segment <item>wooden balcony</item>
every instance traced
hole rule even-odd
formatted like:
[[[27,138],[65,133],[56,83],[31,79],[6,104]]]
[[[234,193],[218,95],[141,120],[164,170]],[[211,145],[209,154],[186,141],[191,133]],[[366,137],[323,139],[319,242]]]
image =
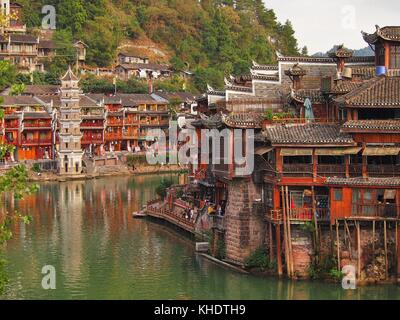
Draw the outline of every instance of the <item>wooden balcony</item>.
[[[393,176],[400,176],[400,165],[383,164],[381,165],[367,165],[367,168],[368,176],[373,177],[380,177],[384,176],[388,177]]]
[[[52,138],[34,139],[26,139],[22,138],[21,141],[21,145],[25,145],[29,146],[36,145],[51,145],[52,143]]]
[[[289,209],[289,217],[292,222],[308,222],[313,221],[314,217],[312,208],[296,208],[292,209]],[[283,211],[280,209],[276,210],[271,210],[267,212],[266,216],[267,220],[277,223],[283,222]],[[316,208],[316,215],[317,221],[322,222],[326,222],[330,221],[330,209]]]
[[[82,128],[86,128],[90,129],[94,128],[103,129],[104,127],[104,126],[103,122],[95,122],[97,123],[89,122],[82,122],[80,126]]]
[[[101,144],[103,143],[103,139],[102,136],[93,136],[95,137],[87,136],[83,136],[81,142],[84,145],[97,144]]]
[[[362,164],[350,164],[349,167],[349,173],[350,177],[361,177],[362,175]]]
[[[105,135],[105,139],[106,141],[121,140],[123,139],[123,134],[121,133],[106,133]]]
[[[51,123],[49,122],[38,122],[34,123],[24,122],[23,127],[24,125],[24,128],[29,130],[30,129],[34,130],[35,129],[51,129]]]
[[[345,166],[343,163],[342,165],[338,164],[318,164],[317,169],[317,173],[319,176],[328,177],[345,177],[346,175]]]
[[[352,217],[371,218],[399,218],[400,211],[400,207],[395,204],[384,204],[386,203],[378,204],[374,204],[370,205],[364,204],[353,203],[352,208]]]
[[[124,124],[123,120],[117,121],[109,121],[108,119],[107,124],[107,126],[114,127],[123,126]]]
[[[283,164],[283,176],[300,177],[312,177],[313,175],[313,164]]]

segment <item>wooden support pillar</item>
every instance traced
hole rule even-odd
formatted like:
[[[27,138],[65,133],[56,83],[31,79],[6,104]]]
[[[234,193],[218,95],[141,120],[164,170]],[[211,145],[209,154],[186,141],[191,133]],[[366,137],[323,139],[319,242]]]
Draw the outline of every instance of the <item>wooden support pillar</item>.
[[[273,239],[272,228],[272,224],[273,223],[269,222],[269,247],[270,263],[272,264],[274,259],[273,244]]]
[[[345,170],[346,178],[349,178],[350,176],[349,167],[350,159],[350,155],[345,155]]]
[[[400,233],[398,229],[398,223],[396,220],[396,244],[397,262],[397,276],[399,280],[400,278],[400,244],[399,246],[400,240]]]
[[[386,219],[383,224],[384,224],[384,241],[385,259],[385,271],[386,279],[388,279],[388,275],[389,271],[388,266],[388,255],[387,238],[387,226]]]
[[[288,277],[290,278],[291,276],[289,253],[288,239],[287,222],[287,212],[285,196],[285,190],[283,186],[282,185],[281,191],[282,189],[282,193],[283,213],[283,219],[284,235],[285,255],[286,268]]]
[[[336,218],[336,236],[337,246],[336,244],[337,250],[337,256],[338,270],[341,270],[340,265],[341,267],[340,251],[340,247],[339,230],[339,222]]]
[[[280,226],[279,221],[276,226],[276,243],[277,259],[277,263],[278,275],[281,277],[283,274],[282,266],[281,247],[281,237]]]
[[[315,183],[317,176],[318,159],[318,155],[317,157],[316,153],[314,148],[312,156],[313,170],[313,179]]]
[[[361,236],[360,223],[358,222],[356,222],[357,230],[357,271],[358,277],[361,281],[362,280],[361,277]]]
[[[367,178],[368,174],[367,167],[367,156],[362,156],[362,174],[363,178]]]
[[[286,188],[286,198],[287,218],[287,222],[288,238],[289,258],[290,271],[292,276],[294,276],[294,272],[293,253],[292,244],[291,227],[290,210],[289,193],[289,189],[287,185]]]

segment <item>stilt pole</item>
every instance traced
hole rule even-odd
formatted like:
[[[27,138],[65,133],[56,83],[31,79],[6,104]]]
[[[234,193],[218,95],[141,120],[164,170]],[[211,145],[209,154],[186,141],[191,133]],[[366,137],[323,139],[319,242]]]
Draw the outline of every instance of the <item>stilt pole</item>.
[[[340,247],[339,230],[339,222],[336,218],[335,222],[336,220],[336,236],[337,246],[336,244],[337,250],[337,258],[338,266],[338,270],[341,270],[340,265]]]

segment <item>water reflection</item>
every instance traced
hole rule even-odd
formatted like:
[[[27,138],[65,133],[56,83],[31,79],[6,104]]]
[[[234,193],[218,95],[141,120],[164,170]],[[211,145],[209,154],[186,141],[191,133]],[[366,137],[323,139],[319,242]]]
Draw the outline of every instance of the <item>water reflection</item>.
[[[152,222],[132,219],[131,213],[140,209],[149,200],[155,197],[155,188],[162,179],[172,179],[178,183],[178,176],[146,176],[142,177],[110,178],[84,182],[50,183],[43,184],[37,194],[16,203],[9,197],[5,203],[7,209],[17,208],[21,213],[33,215],[34,220],[30,226],[19,225],[14,228],[15,238],[8,244],[7,253],[10,264],[10,284],[5,298],[46,299],[232,299],[396,299],[400,296],[398,286],[384,286],[360,288],[356,291],[343,291],[339,285],[316,282],[299,282],[279,281],[274,278],[258,278],[233,272],[220,267],[195,254],[193,242],[165,226]],[[41,268],[46,264],[55,265],[57,272],[57,289],[52,292],[41,289]]]

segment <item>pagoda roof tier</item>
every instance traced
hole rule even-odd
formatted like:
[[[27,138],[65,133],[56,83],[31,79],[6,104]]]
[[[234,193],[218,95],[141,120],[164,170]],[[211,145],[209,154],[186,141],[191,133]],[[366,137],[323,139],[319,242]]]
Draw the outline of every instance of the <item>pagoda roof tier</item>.
[[[371,34],[364,32],[362,32],[363,37],[366,42],[370,44],[374,44],[380,40],[381,39],[389,41],[399,41],[400,43],[400,26],[387,26],[380,28],[377,24],[376,26],[376,30],[375,32]]]

